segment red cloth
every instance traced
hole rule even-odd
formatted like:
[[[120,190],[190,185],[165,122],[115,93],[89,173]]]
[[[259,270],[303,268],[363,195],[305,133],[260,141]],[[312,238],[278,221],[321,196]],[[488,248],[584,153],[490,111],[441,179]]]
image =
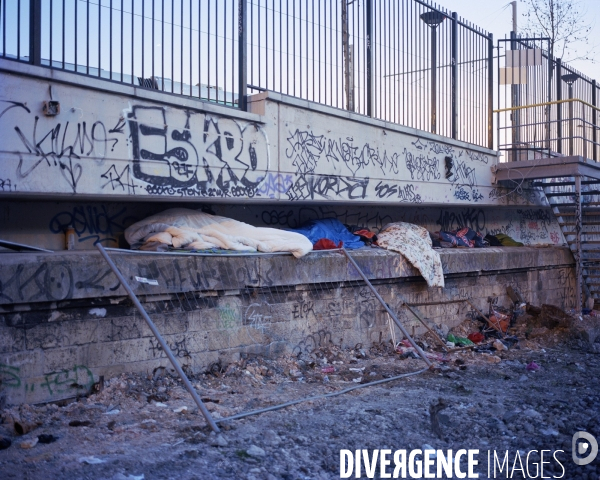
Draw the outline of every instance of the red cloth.
[[[355,234],[353,235],[358,235],[366,238],[369,239],[373,238],[375,235],[375,233],[365,229],[364,229],[353,232]]]
[[[340,241],[338,245],[337,245],[332,241],[326,238],[320,238],[313,246],[313,250],[325,250],[341,248],[343,245],[343,241]]]

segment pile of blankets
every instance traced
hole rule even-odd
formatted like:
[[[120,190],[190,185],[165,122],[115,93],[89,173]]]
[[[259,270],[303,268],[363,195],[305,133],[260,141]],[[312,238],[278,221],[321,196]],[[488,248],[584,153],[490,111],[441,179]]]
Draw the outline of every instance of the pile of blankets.
[[[488,234],[484,237],[480,232],[477,232],[468,227],[464,227],[454,231],[442,231],[431,234],[434,247],[445,248],[463,247],[468,248],[483,248],[491,246],[525,246],[522,242],[516,241],[507,235],[503,234],[498,234],[494,235]]]
[[[413,224],[401,222],[396,222],[385,225],[378,235],[377,243],[380,247],[400,253],[414,266],[419,270],[429,286],[444,287],[444,276],[440,257],[438,252],[432,248],[432,242],[428,231],[424,228]]]
[[[170,249],[201,250],[231,250],[247,252],[290,252],[296,257],[302,257],[314,249],[340,248],[355,249],[365,246],[360,235],[352,234],[338,219],[323,219],[311,221],[294,231],[257,227],[235,220],[185,208],[174,208],[151,216],[128,227],[125,231],[125,237],[132,249],[163,251]],[[444,277],[439,253],[432,249],[432,241],[426,228],[403,222],[396,222],[386,225],[376,236],[367,231],[358,232],[370,242],[376,239],[378,246],[401,254],[414,266],[419,270],[429,286],[444,287]]]
[[[300,257],[312,251],[312,242],[303,235],[295,232],[269,228],[261,228],[228,218],[212,215],[199,211],[182,208],[174,208],[151,216],[128,227],[125,231],[125,238],[133,249],[164,251],[170,247],[178,249],[195,250],[220,249],[250,252],[290,252],[296,257]]]
[[[312,220],[304,224],[300,227],[291,231],[304,235],[314,244],[315,249],[328,249],[326,248],[321,248],[321,244],[331,248],[338,248],[343,247],[347,249],[352,249],[361,248],[366,245],[361,241],[361,237],[350,232],[346,226],[337,219],[329,218],[325,219],[320,219]],[[323,241],[328,240],[328,242]]]

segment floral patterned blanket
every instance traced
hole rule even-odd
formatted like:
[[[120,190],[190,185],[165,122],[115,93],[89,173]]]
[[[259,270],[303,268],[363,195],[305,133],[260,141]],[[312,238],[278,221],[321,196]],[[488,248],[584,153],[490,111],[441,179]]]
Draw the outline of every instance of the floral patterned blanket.
[[[433,250],[431,239],[429,233],[425,228],[412,224],[401,222],[394,222],[386,225],[377,236],[378,238],[377,242],[380,247],[400,253],[415,267],[419,270],[429,286],[444,287],[444,276],[440,257],[438,252]]]

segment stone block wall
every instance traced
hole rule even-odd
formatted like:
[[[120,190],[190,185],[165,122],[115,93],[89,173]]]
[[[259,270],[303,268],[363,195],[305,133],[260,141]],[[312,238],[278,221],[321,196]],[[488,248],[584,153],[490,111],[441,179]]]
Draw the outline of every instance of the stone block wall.
[[[244,354],[275,356],[285,353],[309,352],[330,342],[346,347],[388,340],[391,335],[387,313],[340,253],[315,253],[299,260],[289,256],[260,256],[231,258],[152,256],[114,254],[123,273],[131,281],[151,318],[181,363],[194,371],[202,371],[218,360],[225,364]],[[0,393],[8,403],[42,402],[75,396],[88,390],[101,375],[106,377],[124,372],[147,372],[169,363],[155,338],[112,274],[106,273],[98,255],[68,255],[47,257],[45,264],[17,253],[12,264],[0,267]],[[353,254],[384,299],[412,333],[422,333],[422,327],[402,305],[405,300],[409,303],[428,303],[456,297],[470,297],[480,309],[486,308],[488,297],[499,297],[499,303],[507,305],[506,286],[513,285],[533,304],[551,303],[567,309],[573,306],[575,295],[574,267],[569,250],[562,248],[487,249],[476,251],[442,251],[446,288],[430,288],[402,256],[379,250],[357,252]],[[424,315],[439,325],[456,326],[470,313],[470,307],[465,303],[418,307]],[[160,281],[157,288],[132,281],[137,273]],[[48,266],[40,278],[27,276],[44,266]],[[46,283],[55,287],[52,298],[46,293]],[[72,288],[57,287],[59,281],[72,283]],[[92,274],[97,276],[94,282],[83,283]],[[72,292],[61,299],[57,292]]]

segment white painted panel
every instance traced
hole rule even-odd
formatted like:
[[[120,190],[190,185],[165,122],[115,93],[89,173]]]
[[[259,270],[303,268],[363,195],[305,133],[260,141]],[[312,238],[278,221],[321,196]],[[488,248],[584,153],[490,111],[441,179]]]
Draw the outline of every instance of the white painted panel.
[[[527,49],[525,50],[506,50],[506,67],[519,67],[538,66],[542,65],[542,49]]]

